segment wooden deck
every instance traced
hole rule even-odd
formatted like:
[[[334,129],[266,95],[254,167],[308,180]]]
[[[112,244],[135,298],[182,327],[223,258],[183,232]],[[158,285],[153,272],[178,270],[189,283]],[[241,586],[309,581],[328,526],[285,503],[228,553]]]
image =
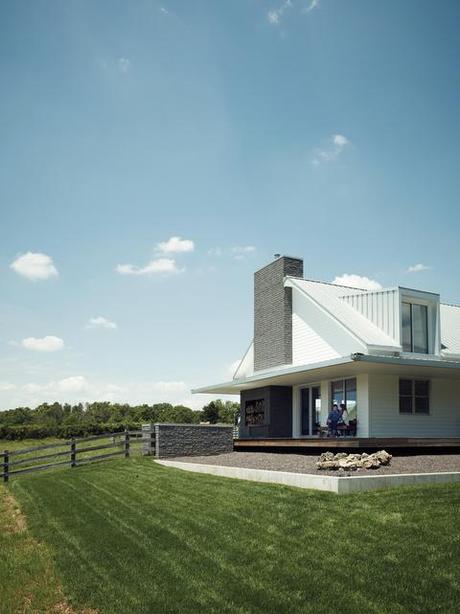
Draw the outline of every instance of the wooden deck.
[[[448,438],[374,438],[352,437],[326,438],[313,437],[309,438],[271,438],[249,439],[234,439],[234,450],[245,450],[252,449],[261,451],[278,448],[295,451],[314,449],[393,449],[399,448],[414,449],[431,449],[436,448],[442,450],[460,448],[460,437]]]

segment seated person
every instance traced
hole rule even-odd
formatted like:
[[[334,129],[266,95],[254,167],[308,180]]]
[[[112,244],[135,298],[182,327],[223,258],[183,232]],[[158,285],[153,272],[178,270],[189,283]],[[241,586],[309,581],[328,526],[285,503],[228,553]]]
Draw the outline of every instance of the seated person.
[[[355,437],[357,433],[357,419],[350,419],[349,422],[348,431],[350,436]]]
[[[341,415],[338,405],[334,404],[331,411],[330,410],[328,417],[327,422],[328,428],[329,426],[328,436],[337,436],[337,425],[340,419]]]
[[[349,418],[347,409],[345,404],[341,402],[339,412],[340,410],[340,418],[338,424],[338,426],[342,428],[340,429],[343,434],[349,434]]]

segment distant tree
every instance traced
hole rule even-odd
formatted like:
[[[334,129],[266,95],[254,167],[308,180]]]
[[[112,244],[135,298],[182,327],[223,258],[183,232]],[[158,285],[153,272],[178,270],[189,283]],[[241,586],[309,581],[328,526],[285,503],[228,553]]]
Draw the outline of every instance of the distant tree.
[[[152,406],[154,413],[154,422],[170,422],[173,408],[172,404],[168,403],[159,403]]]
[[[44,403],[38,406],[35,410],[34,419],[39,423],[49,425],[58,425],[62,423],[64,417],[64,413],[62,405],[57,402],[51,403],[53,404]]]
[[[85,413],[85,417],[87,421],[101,422],[105,423],[111,421],[112,412],[112,408],[110,402],[94,402],[89,404],[88,405]]]
[[[211,423],[212,424],[216,424],[219,420],[219,410],[218,401],[212,401],[208,404],[202,408],[202,421]]]
[[[198,412],[184,405],[174,406],[170,403],[145,404],[134,406],[103,401],[86,404],[79,403],[74,405],[58,403],[43,403],[35,408],[21,407],[0,412],[0,438],[19,439],[29,437],[37,439],[50,436],[64,437],[79,436],[119,430],[125,428],[136,429],[145,422],[199,423],[201,421],[208,421],[214,424],[219,422],[232,424],[239,409],[238,404],[229,401],[215,400]]]
[[[199,420],[197,420],[196,412],[195,412],[190,408],[183,405],[178,405],[173,407],[171,414],[171,422],[188,424],[191,423],[195,423]]]

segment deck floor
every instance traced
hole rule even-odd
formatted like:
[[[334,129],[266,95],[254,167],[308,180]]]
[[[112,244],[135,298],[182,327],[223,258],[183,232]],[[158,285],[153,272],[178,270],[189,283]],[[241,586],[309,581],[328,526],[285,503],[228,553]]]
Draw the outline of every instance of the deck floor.
[[[403,448],[431,449],[435,448],[446,449],[453,449],[460,448],[460,437],[446,438],[376,438],[348,437],[328,438],[311,437],[309,438],[280,438],[234,439],[234,449],[239,450],[258,449],[256,450],[277,448],[292,449],[380,449],[386,448],[390,449]]]

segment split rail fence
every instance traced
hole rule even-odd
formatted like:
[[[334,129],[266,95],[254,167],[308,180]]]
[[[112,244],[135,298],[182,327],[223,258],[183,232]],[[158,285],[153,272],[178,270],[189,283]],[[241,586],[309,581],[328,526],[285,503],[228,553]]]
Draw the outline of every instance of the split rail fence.
[[[24,449],[0,452],[0,476],[6,484],[12,476],[33,472],[66,465],[73,468],[96,461],[104,460],[117,456],[123,456],[127,458],[131,455],[133,445],[145,444],[146,434],[141,431],[130,431],[126,430],[122,432],[109,433],[81,438],[73,438],[65,442],[45,445]],[[149,449],[154,449],[154,432],[148,434]],[[98,453],[106,449],[108,452]],[[103,440],[108,440],[104,444]]]

